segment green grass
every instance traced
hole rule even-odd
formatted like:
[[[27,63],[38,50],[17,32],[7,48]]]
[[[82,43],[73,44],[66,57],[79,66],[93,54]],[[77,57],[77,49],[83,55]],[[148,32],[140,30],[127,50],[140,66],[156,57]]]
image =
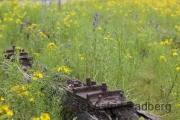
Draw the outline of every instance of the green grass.
[[[148,111],[166,120],[179,119],[178,111],[180,112],[179,90],[180,70],[179,57],[180,27],[180,4],[178,0],[166,1],[165,0],[159,1],[146,1],[140,0],[136,2],[114,0],[88,0],[84,2],[78,1],[74,2],[68,1],[67,3],[63,3],[60,10],[56,3],[51,6],[26,4],[22,5],[15,2],[4,2],[0,3],[0,51],[10,48],[11,44],[24,48],[34,59],[36,63],[28,72],[39,80],[32,81],[30,89],[28,88],[23,76],[23,71],[19,68],[18,70],[19,62],[4,64],[4,55],[1,53],[1,64],[0,75],[1,79],[0,90],[0,97],[6,99],[2,101],[2,105],[6,104],[13,112],[13,116],[8,119],[30,119],[41,116],[42,113],[48,113],[53,120],[60,119],[59,110],[61,106],[57,107],[55,100],[57,98],[52,98],[52,104],[49,98],[49,87],[45,91],[44,95],[38,96],[35,93],[39,92],[41,87],[45,86],[49,86],[52,76],[56,73],[66,74],[69,76],[85,81],[85,79],[90,77],[100,83],[104,81],[108,84],[108,89],[120,89],[124,90],[126,97],[137,104],[142,104],[148,102],[154,105],[159,104],[171,104],[171,109],[169,113],[165,109]],[[24,89],[14,92],[11,88],[16,85],[24,86]],[[30,93],[19,98],[18,95],[28,91]],[[37,75],[32,74],[37,71],[41,72]],[[30,102],[30,98],[34,98],[34,102]],[[98,19],[94,20],[95,12]],[[42,74],[43,78],[37,76]]]

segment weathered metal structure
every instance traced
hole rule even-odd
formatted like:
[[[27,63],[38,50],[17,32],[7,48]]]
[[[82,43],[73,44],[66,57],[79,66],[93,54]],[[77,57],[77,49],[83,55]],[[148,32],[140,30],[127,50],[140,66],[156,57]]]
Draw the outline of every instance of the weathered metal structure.
[[[62,107],[63,105],[64,119],[65,120],[71,120],[75,117],[77,117],[77,120],[139,120],[139,118],[144,118],[144,120],[160,120],[159,118],[143,110],[142,110],[131,101],[126,98],[124,94],[124,91],[120,90],[108,90],[106,83],[104,81],[102,84],[98,84],[94,81],[89,78],[86,79],[86,83],[84,83],[79,80],[66,77],[60,75],[59,83],[60,81],[60,84],[62,79],[66,79],[67,83],[64,89],[66,90],[65,94],[58,97],[64,97]],[[32,66],[31,60],[28,55],[28,53],[23,50],[19,52],[15,52],[15,46],[13,46],[13,49],[8,50],[4,51],[5,57],[7,59],[11,59],[11,57],[17,53],[19,54],[19,59],[21,62],[22,67],[26,69]],[[60,87],[56,84],[52,84],[52,91],[53,95],[57,95],[59,88]]]
[[[15,56],[19,58],[19,62],[20,61],[23,68],[23,69],[27,70],[25,69],[32,67],[32,58],[29,57],[28,52],[25,52],[24,49],[20,50],[16,50],[16,48],[15,50],[16,46],[12,46],[12,49],[5,50],[3,53],[4,53],[5,57],[5,58],[10,60],[10,58],[12,62],[14,59],[13,57]]]
[[[68,87],[66,94],[66,98],[64,104],[63,104],[65,108],[69,112],[71,111],[73,116],[77,116],[77,120],[139,120],[140,117],[144,118],[144,120],[160,120],[160,119],[149,113],[143,110],[142,110],[131,101],[127,99],[124,95],[124,91],[120,90],[108,90],[107,87],[106,83],[103,82],[102,84],[96,84],[96,82],[91,80],[90,78],[87,78],[85,83],[75,79],[69,79],[67,83],[67,87]],[[69,118],[69,116],[65,116],[64,120],[65,119],[71,119],[73,118]]]

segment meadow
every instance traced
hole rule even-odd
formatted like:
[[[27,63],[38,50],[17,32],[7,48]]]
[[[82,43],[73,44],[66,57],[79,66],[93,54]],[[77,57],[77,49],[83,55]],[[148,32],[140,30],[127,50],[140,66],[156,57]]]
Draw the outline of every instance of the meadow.
[[[59,114],[61,109],[57,102],[58,97],[51,97],[49,93],[51,77],[55,74],[63,74],[83,81],[87,78],[91,78],[99,83],[106,81],[109,89],[119,89],[124,90],[126,97],[135,103],[141,105],[147,102],[154,105],[165,105],[159,109],[146,110],[165,120],[178,120],[180,116],[180,54],[179,50],[180,46],[180,0],[91,0],[81,1],[83,0],[68,1],[59,5],[55,0],[51,5],[47,4],[33,4],[31,0],[17,1],[19,0],[3,0],[0,4],[0,50],[2,54],[0,54],[0,120],[57,120],[61,119],[62,114]],[[30,85],[24,81],[23,70],[19,67],[20,65],[18,58],[15,62],[5,62],[3,51],[10,48],[13,45],[17,45],[16,50],[25,49],[33,59],[37,63],[27,72],[32,76]],[[43,85],[47,86],[43,93],[40,91]]]

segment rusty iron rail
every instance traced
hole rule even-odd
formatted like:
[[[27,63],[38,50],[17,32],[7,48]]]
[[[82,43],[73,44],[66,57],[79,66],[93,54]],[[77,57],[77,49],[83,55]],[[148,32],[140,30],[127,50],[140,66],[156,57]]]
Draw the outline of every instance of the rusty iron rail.
[[[24,49],[20,50],[16,50],[16,48],[15,50],[16,46],[12,46],[12,49],[5,50],[4,52],[3,52],[6,59],[12,59],[12,62],[14,60],[13,57],[14,56],[18,54],[20,55],[17,56],[19,60],[20,61],[23,68],[25,70],[31,67],[32,67],[32,58],[30,57],[29,56],[28,52],[24,51]]]
[[[120,90],[108,90],[107,87],[106,83],[102,82],[104,83],[98,85],[94,80],[93,82],[90,78],[86,78],[86,83],[84,83],[78,80],[73,79],[69,79],[67,83],[68,88],[65,101],[64,106],[66,106],[66,109],[70,109],[70,108],[74,110],[73,113],[76,117],[77,116],[78,120],[129,120],[139,120],[140,117],[142,117],[146,120],[159,120],[161,119],[139,108],[131,101],[127,99],[124,95],[124,91]],[[66,116],[64,119],[68,119]]]

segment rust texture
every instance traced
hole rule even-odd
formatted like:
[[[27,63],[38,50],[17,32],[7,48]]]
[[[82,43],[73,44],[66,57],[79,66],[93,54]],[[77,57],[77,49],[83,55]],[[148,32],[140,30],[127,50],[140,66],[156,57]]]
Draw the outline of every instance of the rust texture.
[[[107,89],[107,85],[104,81],[102,84],[96,84],[96,82],[91,80],[90,78],[86,78],[86,83],[84,83],[78,80],[73,79],[69,79],[67,83],[68,89],[67,88],[67,93],[65,101],[63,105],[69,109],[69,108],[73,109],[73,113],[77,118],[77,120],[139,120],[140,117],[144,118],[144,120],[160,120],[159,118],[147,112],[136,107],[136,105],[131,101],[126,98],[124,94],[124,91],[120,90],[109,90]],[[67,115],[64,119],[70,119]]]
[[[20,50],[16,50],[15,47],[17,47],[13,45],[12,48],[12,49],[5,50],[4,52],[3,52],[6,59],[11,59],[13,61],[14,60],[13,57],[17,56],[19,58],[19,62],[20,61],[23,68],[24,69],[26,70],[27,68],[32,67],[32,58],[30,58],[28,52],[24,51],[24,49]]]

